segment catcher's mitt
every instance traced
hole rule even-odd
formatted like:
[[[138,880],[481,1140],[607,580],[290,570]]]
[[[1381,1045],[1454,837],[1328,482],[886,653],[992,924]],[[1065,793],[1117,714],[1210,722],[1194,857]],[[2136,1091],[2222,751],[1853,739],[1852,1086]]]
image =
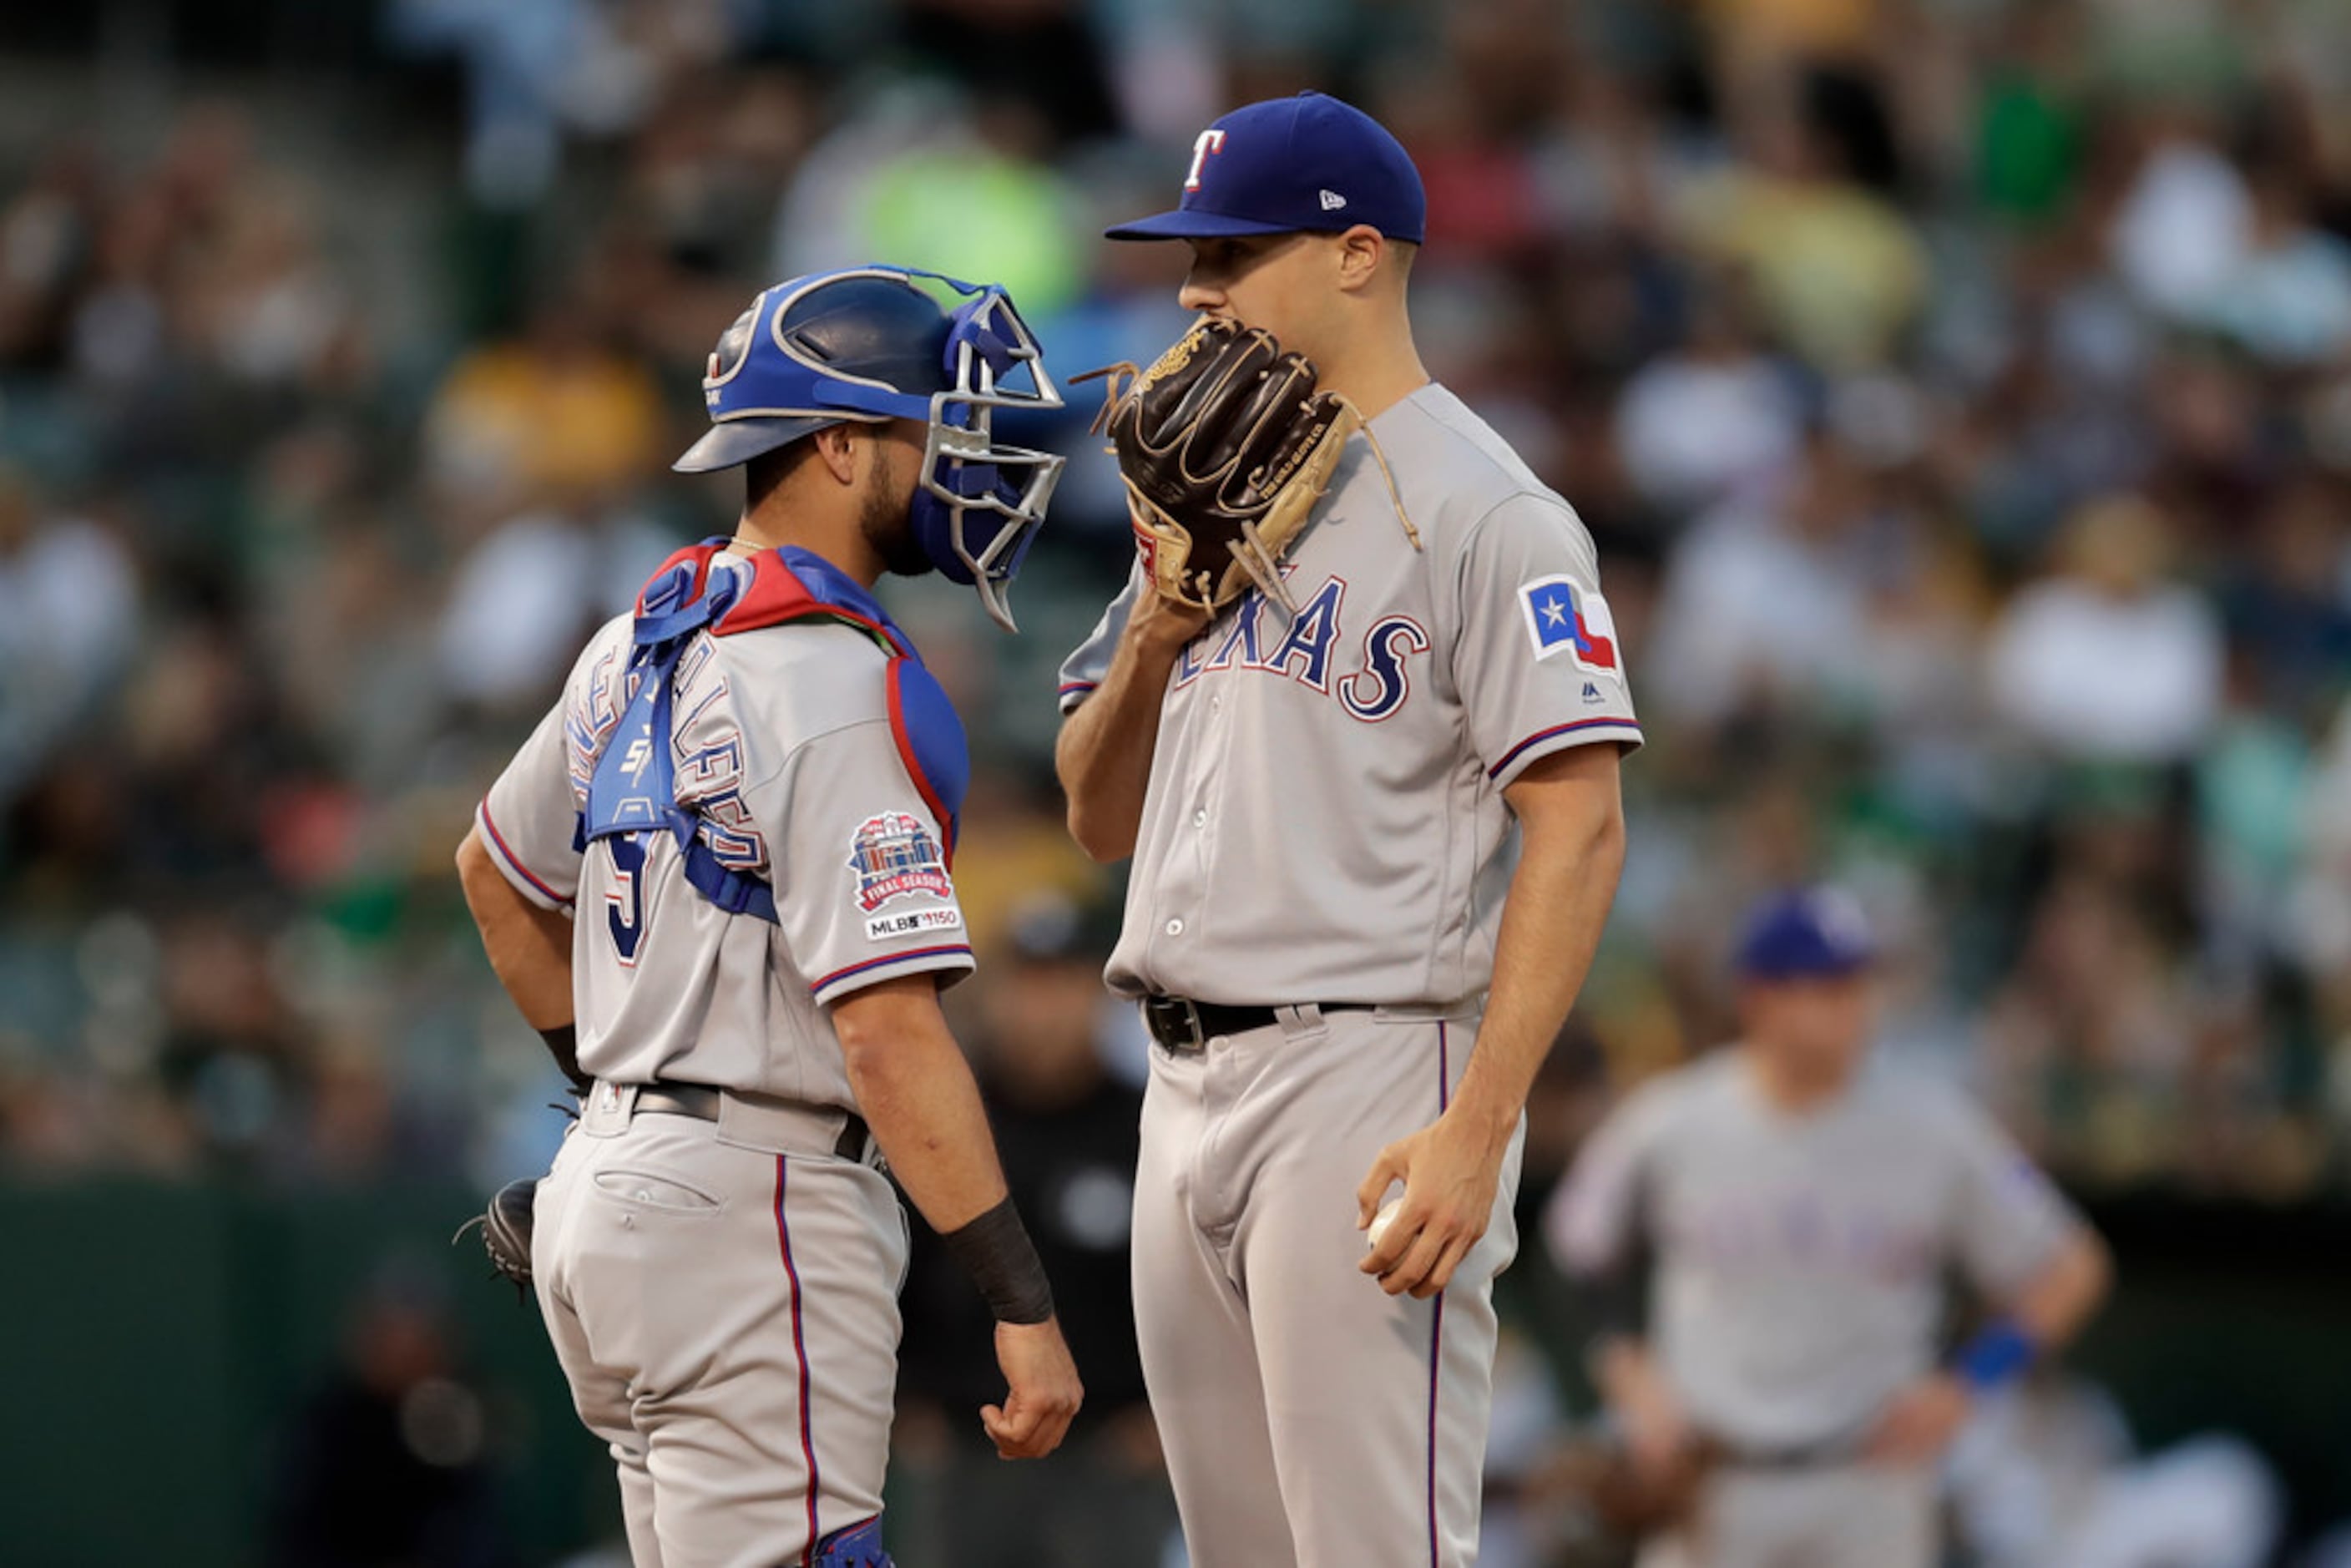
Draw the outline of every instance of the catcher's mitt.
[[[493,1196],[484,1215],[466,1222],[457,1232],[458,1239],[478,1224],[486,1251],[496,1273],[526,1291],[532,1283],[531,1246],[537,1179],[524,1178],[507,1184]]]
[[[1144,570],[1161,596],[1211,613],[1255,585],[1286,607],[1294,609],[1280,579],[1280,557],[1304,527],[1361,416],[1344,398],[1318,389],[1315,367],[1300,354],[1283,350],[1270,334],[1227,320],[1204,319],[1146,371],[1126,363],[1093,374],[1110,377],[1096,427],[1109,435],[1131,498]]]

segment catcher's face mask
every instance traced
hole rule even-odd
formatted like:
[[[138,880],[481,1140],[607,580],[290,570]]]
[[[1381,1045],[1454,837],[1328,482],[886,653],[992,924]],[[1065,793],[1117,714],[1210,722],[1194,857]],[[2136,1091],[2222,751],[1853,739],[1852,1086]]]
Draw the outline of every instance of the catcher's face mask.
[[[1008,630],[1016,630],[1007,596],[1060,477],[1064,456],[996,441],[991,423],[996,409],[1057,409],[1064,402],[1046,371],[1038,344],[1003,290],[916,269],[876,268],[872,271],[941,282],[963,297],[947,318],[940,389],[926,395],[873,384],[846,385],[837,379],[826,387],[835,405],[893,417],[922,419],[928,430],[910,518],[914,537],[931,563],[953,580],[975,586],[989,615]]]
[[[937,568],[953,580],[975,585],[990,616],[1008,630],[1017,630],[1008,607],[1008,589],[1033,540],[1066,459],[1061,455],[995,440],[991,415],[996,408],[1059,409],[1064,401],[1052,383],[1032,335],[1001,288],[942,280],[968,296],[952,313],[946,350],[951,390],[935,394],[929,401],[927,440],[911,518],[916,539]]]
[[[926,425],[925,447],[909,522],[928,562],[955,580],[976,586],[991,618],[1013,630],[1007,596],[1062,469],[1062,456],[996,441],[991,425],[996,409],[1059,409],[1063,400],[1046,372],[1036,340],[1002,290],[914,269],[874,265],[797,279],[765,291],[721,340],[704,382],[713,427],[674,466],[692,473],[729,466],[841,421],[918,420]],[[957,298],[952,308],[916,279],[945,285]]]

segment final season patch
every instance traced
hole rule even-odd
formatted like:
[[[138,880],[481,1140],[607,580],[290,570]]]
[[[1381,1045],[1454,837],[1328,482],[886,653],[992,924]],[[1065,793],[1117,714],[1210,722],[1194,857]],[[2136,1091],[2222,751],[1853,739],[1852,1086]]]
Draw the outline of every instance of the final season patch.
[[[1604,598],[1598,592],[1582,588],[1573,578],[1562,575],[1535,580],[1520,588],[1521,609],[1538,662],[1565,650],[1581,668],[1614,674],[1620,669],[1613,619]]]
[[[952,898],[953,887],[937,841],[919,820],[904,812],[886,812],[865,820],[855,831],[849,867],[857,878],[856,901],[862,911],[870,915],[894,898],[915,895]]]

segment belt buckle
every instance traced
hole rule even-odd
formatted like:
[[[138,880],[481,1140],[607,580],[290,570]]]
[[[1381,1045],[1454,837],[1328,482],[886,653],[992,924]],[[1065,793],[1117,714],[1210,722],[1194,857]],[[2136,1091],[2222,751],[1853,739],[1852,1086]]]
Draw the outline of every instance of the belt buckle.
[[[1155,1021],[1165,1021],[1169,1027],[1165,1035],[1156,1027],[1152,1031],[1161,1047],[1172,1052],[1205,1051],[1207,1036],[1196,1002],[1187,998],[1162,996],[1150,998],[1146,1003],[1146,1012]],[[1174,1033],[1174,1026],[1178,1019],[1188,1033],[1188,1040],[1181,1041],[1168,1037]]]

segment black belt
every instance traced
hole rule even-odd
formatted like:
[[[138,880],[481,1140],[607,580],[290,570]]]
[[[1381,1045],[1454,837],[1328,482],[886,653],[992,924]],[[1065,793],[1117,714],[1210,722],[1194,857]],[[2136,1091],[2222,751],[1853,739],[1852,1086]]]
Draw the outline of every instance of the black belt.
[[[724,1092],[714,1086],[664,1082],[640,1086],[634,1103],[637,1111],[676,1113],[712,1123],[718,1122]],[[837,1158],[863,1164],[871,1149],[871,1131],[860,1114],[850,1111],[832,1151]]]
[[[1187,1052],[1202,1050],[1210,1038],[1236,1035],[1279,1023],[1280,1009],[1269,1006],[1231,1006],[1154,995],[1144,998],[1142,1010],[1146,1028],[1155,1040],[1169,1051]],[[1315,1004],[1323,1014],[1361,1009],[1370,1004]]]

